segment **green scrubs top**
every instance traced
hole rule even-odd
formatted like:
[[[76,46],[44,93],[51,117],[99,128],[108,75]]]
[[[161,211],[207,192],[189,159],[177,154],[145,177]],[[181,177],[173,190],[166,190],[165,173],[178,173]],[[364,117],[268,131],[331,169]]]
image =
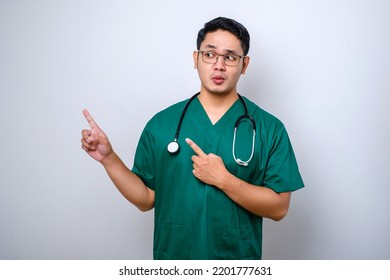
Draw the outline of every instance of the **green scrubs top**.
[[[255,120],[257,129],[254,155],[248,166],[239,166],[233,158],[232,149],[234,125],[238,117],[244,114],[244,106],[238,99],[219,121],[213,125],[207,115],[198,98],[195,98],[189,106],[184,118],[178,140],[181,149],[178,154],[172,155],[167,150],[167,145],[173,140],[179,119],[187,100],[176,104],[156,114],[147,124],[141,136],[136,152],[132,171],[138,175],[148,187],[155,191],[154,259],[261,259],[262,249],[262,218],[251,213],[239,206],[217,188],[206,184],[194,177],[191,156],[195,154],[185,141],[185,138],[191,138],[206,154],[213,153],[221,157],[229,172],[251,184],[268,187],[277,192],[290,192],[304,187],[287,133],[282,123],[276,118],[245,98],[249,113]],[[246,161],[250,157],[252,144],[252,128],[249,122],[242,122],[237,132],[235,149],[236,157]]]

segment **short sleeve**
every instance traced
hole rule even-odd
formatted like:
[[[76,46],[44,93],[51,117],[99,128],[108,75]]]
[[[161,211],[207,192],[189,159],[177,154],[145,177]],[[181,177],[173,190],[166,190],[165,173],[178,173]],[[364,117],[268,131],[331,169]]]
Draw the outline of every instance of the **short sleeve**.
[[[295,155],[289,138],[286,129],[281,123],[275,130],[267,164],[264,181],[264,185],[279,193],[284,192],[290,192],[305,187],[299,171]]]
[[[155,176],[156,178],[155,169],[155,158],[154,146],[155,140],[150,132],[148,124],[146,125],[140,137],[136,151],[134,160],[134,164],[132,170],[136,175],[138,175],[148,188],[155,190]]]

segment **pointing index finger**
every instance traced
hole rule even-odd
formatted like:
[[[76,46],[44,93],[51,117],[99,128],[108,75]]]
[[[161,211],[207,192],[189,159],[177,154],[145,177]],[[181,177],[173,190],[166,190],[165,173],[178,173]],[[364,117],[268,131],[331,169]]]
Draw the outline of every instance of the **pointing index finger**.
[[[92,130],[94,128],[99,128],[99,127],[92,117],[88,111],[89,110],[84,109],[83,112],[83,114],[88,122]]]
[[[205,157],[207,156],[202,150],[195,142],[188,138],[185,139],[187,143],[193,150],[197,155],[201,157]]]

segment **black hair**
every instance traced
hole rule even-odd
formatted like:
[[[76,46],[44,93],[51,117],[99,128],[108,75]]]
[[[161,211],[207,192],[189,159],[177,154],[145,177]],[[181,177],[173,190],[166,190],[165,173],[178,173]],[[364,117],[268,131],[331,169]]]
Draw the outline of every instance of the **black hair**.
[[[204,27],[198,32],[197,43],[197,49],[199,50],[201,45],[205,38],[207,33],[216,31],[220,29],[230,32],[236,36],[241,42],[241,46],[243,50],[245,57],[249,51],[250,41],[250,37],[249,33],[245,27],[241,24],[233,19],[222,17],[218,17],[204,24]]]

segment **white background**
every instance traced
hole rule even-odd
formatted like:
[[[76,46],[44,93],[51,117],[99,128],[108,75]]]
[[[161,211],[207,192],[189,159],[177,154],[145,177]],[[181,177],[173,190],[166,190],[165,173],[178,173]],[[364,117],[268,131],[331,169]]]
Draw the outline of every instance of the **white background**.
[[[139,136],[146,122],[158,111],[199,91],[199,80],[192,61],[197,32],[205,22],[218,16],[232,17],[245,25],[251,34],[251,63],[239,86],[240,92],[283,121],[287,128],[294,147],[306,188],[293,194],[290,212],[282,222],[264,221],[264,259],[390,259],[390,205],[389,201],[390,161],[390,56],[390,2],[377,0],[337,1],[290,0],[270,1],[206,1],[152,0],[138,1],[44,1],[0,0],[0,259],[152,259],[153,211],[143,214],[126,201],[112,185],[102,167],[87,156],[80,148],[81,129],[88,127],[80,111],[86,107],[109,136],[118,153],[130,168]]]

